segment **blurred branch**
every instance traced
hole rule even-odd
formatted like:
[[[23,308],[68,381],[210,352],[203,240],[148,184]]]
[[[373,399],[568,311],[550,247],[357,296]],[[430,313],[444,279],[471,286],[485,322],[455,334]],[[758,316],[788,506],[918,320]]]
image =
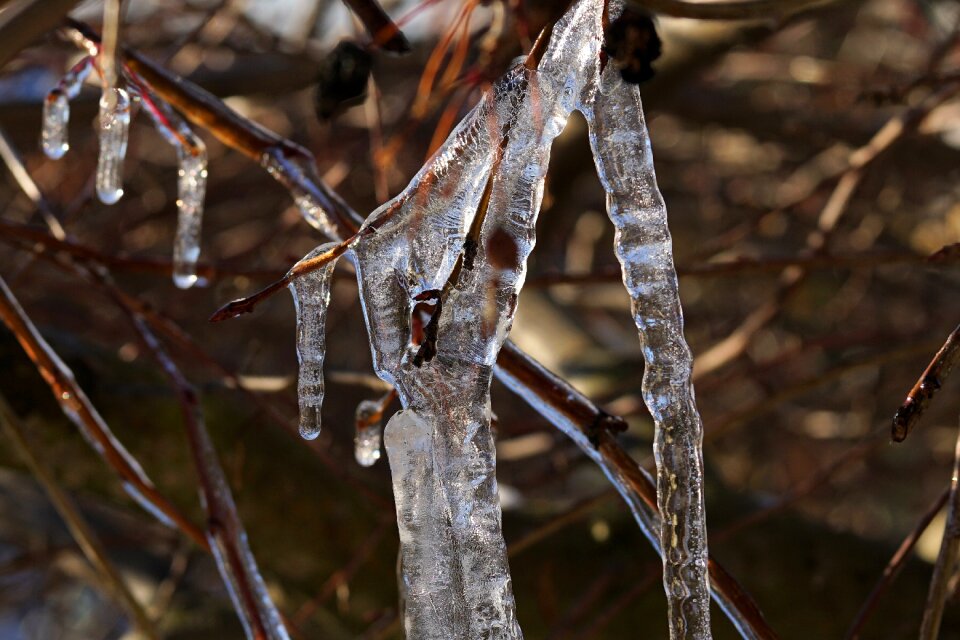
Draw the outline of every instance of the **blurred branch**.
[[[384,50],[399,54],[408,53],[411,49],[410,43],[398,27],[384,10],[377,0],[342,0],[364,25],[373,40],[373,43]]]
[[[0,156],[22,191],[33,203],[55,239],[63,241],[66,236],[65,231],[53,209],[44,197],[30,175],[5,130],[0,127]]]
[[[223,579],[228,586],[234,601],[235,608],[250,636],[256,638],[284,638],[287,634],[278,612],[268,593],[250,548],[227,481],[206,428],[196,392],[166,352],[143,318],[120,297],[116,297],[117,305],[125,310],[142,342],[153,355],[173,387],[180,404],[195,469],[199,480],[201,500],[207,515],[207,535]]]
[[[6,65],[11,59],[41,36],[61,23],[63,17],[81,0],[21,0],[18,4],[4,9],[0,14],[0,68]]]
[[[934,396],[938,392],[956,364],[960,361],[960,325],[958,325],[946,340],[922,374],[895,415],[892,428],[892,439],[896,442],[902,442],[919,423],[920,418]]]
[[[0,318],[13,333],[50,388],[65,415],[76,425],[94,449],[121,478],[125,489],[150,513],[162,521],[179,528],[204,549],[210,549],[202,532],[155,488],[138,463],[116,438],[76,381],[71,371],[44,340],[22,308],[4,280],[0,276]]]
[[[947,505],[945,525],[940,549],[934,567],[919,635],[919,640],[936,640],[939,634],[945,602],[950,592],[948,585],[955,571],[958,557],[960,553],[960,430],[958,432]]]
[[[838,3],[843,0],[738,0],[713,2],[713,1],[702,2],[682,0],[630,0],[631,2],[657,13],[672,17],[705,20],[781,20],[799,13],[822,6]]]
[[[880,598],[889,588],[900,572],[906,560],[913,549],[934,518],[946,502],[951,489],[949,484],[929,507],[915,527],[902,542],[885,567],[878,582],[871,591],[850,627],[845,636],[845,640],[859,640],[862,630],[876,606]]]
[[[111,561],[98,537],[66,493],[60,486],[51,470],[34,448],[27,437],[26,430],[4,396],[0,393],[0,423],[20,456],[28,466],[36,479],[42,485],[55,509],[63,519],[75,541],[89,562],[99,573],[113,597],[117,599],[131,617],[136,627],[148,638],[159,638],[157,631],[141,605],[130,591],[119,572]]]

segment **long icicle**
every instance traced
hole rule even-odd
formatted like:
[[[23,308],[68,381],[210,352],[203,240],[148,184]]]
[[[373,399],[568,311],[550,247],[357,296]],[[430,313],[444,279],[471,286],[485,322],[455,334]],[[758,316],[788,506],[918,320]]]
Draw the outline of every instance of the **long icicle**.
[[[60,159],[69,150],[68,129],[70,114],[70,108],[69,101],[77,97],[84,82],[89,75],[93,67],[93,58],[85,57],[67,72],[58,84],[49,92],[44,101],[42,121],[41,140],[41,148],[50,159]]]
[[[336,263],[335,259],[328,262],[321,268],[295,279],[288,285],[294,300],[297,322],[297,355],[300,366],[298,381],[298,397],[300,412],[299,432],[302,437],[309,440],[315,439],[321,431],[321,410],[325,389],[323,366],[325,355],[325,332],[327,308],[329,304],[332,274]],[[318,247],[304,257],[301,262],[326,252],[338,243],[328,243]]]
[[[632,298],[634,318],[639,331],[644,355],[643,398],[655,422],[654,454],[657,467],[658,504],[662,516],[660,534],[664,565],[664,586],[667,596],[671,638],[710,639],[708,557],[703,487],[702,424],[695,402],[691,378],[693,357],[683,335],[683,321],[665,205],[656,184],[651,150],[637,86],[625,83],[613,64],[608,64],[591,102],[582,108],[590,126],[590,141],[600,180],[607,193],[607,211],[616,228],[615,249],[622,266],[624,283]]]

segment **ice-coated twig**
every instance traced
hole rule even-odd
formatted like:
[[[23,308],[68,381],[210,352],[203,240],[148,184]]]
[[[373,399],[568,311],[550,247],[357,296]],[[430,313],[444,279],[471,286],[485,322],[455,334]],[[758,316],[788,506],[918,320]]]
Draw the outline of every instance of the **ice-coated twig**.
[[[327,308],[330,300],[330,288],[333,270],[336,264],[336,258],[326,262],[322,267],[294,280],[288,285],[292,295],[296,312],[297,334],[296,344],[299,364],[298,397],[300,416],[299,430],[302,437],[309,440],[315,439],[321,431],[321,410],[325,387],[323,373]],[[336,247],[336,243],[329,243],[316,248],[303,259],[301,263],[326,254]]]
[[[651,149],[637,86],[626,83],[612,63],[605,68],[596,92],[583,109],[589,125],[591,145],[600,180],[607,194],[607,211],[616,228],[615,249],[623,271],[623,281],[632,299],[634,318],[640,334],[645,363],[642,389],[644,400],[655,423],[654,454],[657,465],[658,504],[661,515],[660,543],[664,551],[664,587],[667,594],[671,638],[710,638],[708,558],[703,484],[702,439],[704,429],[695,403],[691,377],[693,358],[683,335],[683,321],[665,205],[656,184]]]
[[[50,91],[44,100],[41,136],[41,148],[50,159],[59,159],[69,150],[68,131],[70,112],[69,101],[77,97],[83,84],[93,67],[93,58],[88,56],[81,60],[65,74],[57,86]]]
[[[919,378],[896,413],[892,424],[892,439],[896,442],[902,442],[919,423],[921,417],[929,403],[941,388],[953,369],[960,361],[960,324],[951,333]]]

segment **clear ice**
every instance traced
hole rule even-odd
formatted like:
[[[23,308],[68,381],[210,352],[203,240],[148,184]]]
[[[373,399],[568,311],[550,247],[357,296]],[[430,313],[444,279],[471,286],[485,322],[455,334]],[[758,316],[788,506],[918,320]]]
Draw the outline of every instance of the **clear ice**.
[[[100,148],[96,176],[96,189],[99,199],[106,204],[115,204],[123,196],[123,164],[126,152],[129,125],[131,117],[130,97],[125,89],[117,87],[109,87],[104,89],[100,99],[99,124],[99,134]]]
[[[92,58],[86,57],[76,64],[48,94],[44,100],[41,136],[41,148],[50,159],[60,159],[69,150],[68,131],[70,112],[69,101],[77,97],[84,81],[88,77],[92,67]]]
[[[382,427],[381,418],[373,419],[381,410],[380,404],[370,400],[364,400],[357,406],[355,421],[356,426],[355,433],[355,458],[359,465],[369,467],[375,464],[381,457],[380,446],[381,448]]]
[[[645,362],[642,393],[655,425],[654,455],[657,467],[658,504],[662,518],[660,535],[664,564],[664,586],[667,593],[671,638],[710,638],[708,557],[703,488],[702,424],[694,399],[692,380],[692,355],[683,335],[683,320],[665,204],[657,187],[651,149],[637,86],[625,83],[612,63],[602,73],[597,91],[582,109],[589,125],[591,146],[600,180],[606,192],[608,213],[615,227],[615,252],[622,266],[624,284],[631,297],[634,319],[639,331]]]
[[[302,437],[309,440],[315,439],[321,431],[321,409],[325,388],[323,373],[323,366],[325,355],[325,330],[327,310],[329,304],[331,280],[336,260],[332,260],[320,268],[295,279],[288,285],[293,298],[296,312],[297,340],[297,354],[299,363],[298,396],[300,415],[299,432]],[[321,254],[334,247],[336,242],[319,246],[303,258],[302,262]]]
[[[655,452],[660,513],[637,500],[614,469],[601,464],[627,498],[640,524],[662,552],[671,638],[710,638],[708,564],[702,482],[701,427],[691,388],[691,353],[685,341],[665,207],[655,181],[652,158],[637,87],[624,83],[613,63],[601,70],[601,49],[605,10],[612,21],[623,10],[620,0],[578,0],[555,25],[535,70],[522,63],[501,77],[402,193],[370,214],[346,254],[354,262],[376,373],[396,388],[404,408],[390,419],[383,435],[392,475],[400,538],[400,574],[404,624],[407,638],[520,638],[502,532],[490,422],[489,387],[494,364],[511,325],[530,254],[551,145],[576,107],[587,117],[595,160],[616,230],[616,248],[630,295],[646,361],[642,392],[656,425]],[[323,333],[304,346],[304,329],[297,331],[300,351],[323,355]],[[325,308],[328,291],[299,294]],[[593,446],[567,422],[563,427],[589,452]],[[315,389],[308,386],[300,403],[314,408]],[[279,176],[276,158],[265,158],[264,164]],[[314,217],[314,224],[322,229],[327,221]],[[328,286],[322,274],[313,286]]]

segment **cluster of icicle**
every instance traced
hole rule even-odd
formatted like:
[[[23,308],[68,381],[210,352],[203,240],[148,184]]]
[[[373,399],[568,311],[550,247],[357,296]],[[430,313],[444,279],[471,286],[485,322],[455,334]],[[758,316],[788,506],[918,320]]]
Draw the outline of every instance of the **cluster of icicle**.
[[[97,197],[105,204],[115,204],[123,196],[123,167],[133,104],[138,101],[150,116],[158,131],[176,150],[179,162],[178,181],[178,219],[173,252],[173,281],[179,288],[189,288],[198,282],[196,267],[200,250],[200,235],[207,176],[207,153],[203,141],[192,132],[184,120],[168,105],[151,92],[142,80],[138,79],[123,86],[109,82],[103,87],[98,120],[99,154],[95,180]],[[41,139],[42,150],[52,159],[61,159],[69,149],[68,130],[71,100],[77,97],[84,82],[96,65],[96,58],[89,56],[77,63],[48,94],[44,102]]]
[[[686,343],[664,203],[656,185],[651,152],[637,86],[625,83],[612,63],[601,67],[604,0],[578,0],[555,26],[536,69],[519,64],[497,82],[402,193],[370,214],[345,255],[354,262],[377,375],[396,387],[404,408],[387,423],[384,439],[392,474],[400,536],[404,622],[408,638],[520,638],[501,528],[490,423],[489,388],[495,360],[512,323],[539,212],[550,147],[574,109],[581,111],[589,123],[592,149],[616,233],[616,250],[631,297],[646,364],[642,392],[656,425],[655,449],[660,514],[637,512],[646,526],[659,529],[671,638],[709,638],[709,592],[701,456],[702,429],[691,386],[692,357]],[[290,285],[297,304],[301,431],[308,438],[319,434],[323,384],[324,322],[334,260]],[[616,0],[608,8],[610,21],[623,10]],[[324,245],[305,259],[330,249]]]

